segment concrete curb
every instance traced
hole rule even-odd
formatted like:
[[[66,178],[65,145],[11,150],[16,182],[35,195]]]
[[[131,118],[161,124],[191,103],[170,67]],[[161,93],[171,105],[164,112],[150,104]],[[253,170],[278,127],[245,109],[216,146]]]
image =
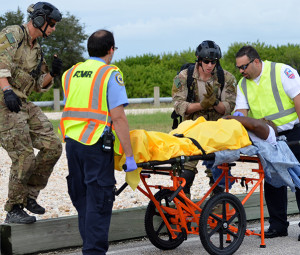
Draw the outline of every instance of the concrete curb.
[[[72,247],[78,247],[82,245],[82,242],[78,230],[77,216],[71,216],[69,217],[64,217],[37,221],[36,223],[27,225],[25,224],[4,224],[0,225],[1,235],[1,250],[0,254],[4,255],[19,254],[26,254],[46,251]],[[146,207],[137,207],[139,208],[126,209],[113,211],[109,236],[109,241],[118,241],[146,236],[144,228],[144,218],[146,210]],[[259,203],[259,193],[254,193],[244,205],[247,217],[247,220],[254,220],[260,218]],[[288,192],[288,214],[292,214],[299,213],[296,203],[295,193],[291,192]],[[265,217],[268,217],[266,206],[264,206],[264,213]],[[245,195],[236,195],[241,201]]]

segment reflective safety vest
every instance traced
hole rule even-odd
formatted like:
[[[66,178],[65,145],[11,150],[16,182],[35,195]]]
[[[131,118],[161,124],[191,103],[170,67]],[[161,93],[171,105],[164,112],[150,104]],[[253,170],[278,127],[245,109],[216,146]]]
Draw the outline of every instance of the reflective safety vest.
[[[59,129],[64,139],[67,136],[81,143],[88,145],[93,145],[99,140],[106,126],[111,127],[111,116],[108,110],[107,101],[107,87],[109,79],[113,71],[120,71],[116,66],[108,65],[100,61],[90,59],[82,63],[78,63],[64,73],[62,79],[63,88],[66,101],[59,127]],[[114,151],[118,154],[122,153],[120,142],[116,134],[113,125],[112,130],[115,137],[114,147]]]
[[[249,112],[248,116],[256,119],[265,118],[274,122],[276,126],[280,126],[288,123],[297,119],[298,118],[293,100],[285,94],[281,80],[281,68],[283,64],[265,61],[263,71],[258,85],[252,80],[242,78],[239,83],[239,87],[245,96],[248,102],[249,108]]]

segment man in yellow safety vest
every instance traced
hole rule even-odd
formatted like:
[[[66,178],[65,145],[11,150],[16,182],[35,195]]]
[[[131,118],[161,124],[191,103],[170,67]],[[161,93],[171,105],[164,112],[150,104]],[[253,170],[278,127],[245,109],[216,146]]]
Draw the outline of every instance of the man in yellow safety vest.
[[[300,80],[299,75],[296,70],[286,64],[276,63],[268,61],[262,61],[257,51],[251,46],[243,46],[236,54],[236,65],[243,77],[239,82],[237,92],[235,116],[249,116],[258,119],[265,118],[274,122],[277,127],[279,135],[285,135],[288,141],[300,140],[300,126],[299,122],[300,110]],[[287,236],[289,223],[287,220],[287,187],[283,185],[278,185],[275,187],[265,181],[265,197],[270,217],[269,220],[270,225],[268,230],[264,232],[266,238],[272,238],[280,236]],[[298,161],[300,161],[300,145],[290,147]],[[300,190],[296,187],[296,199],[300,211]]]
[[[83,254],[105,254],[108,248],[108,236],[113,204],[115,199],[114,190],[115,181],[114,172],[114,153],[124,152],[126,156],[127,171],[132,171],[138,168],[133,156],[130,140],[128,122],[124,110],[124,106],[128,105],[128,101],[121,71],[116,66],[110,65],[113,56],[116,50],[113,34],[106,30],[98,30],[91,35],[88,40],[88,50],[90,58],[84,62],[75,65],[64,73],[62,81],[65,98],[65,105],[59,128],[66,142],[66,151],[68,162],[69,174],[67,178],[69,194],[73,204],[78,212],[80,234],[83,240]]]

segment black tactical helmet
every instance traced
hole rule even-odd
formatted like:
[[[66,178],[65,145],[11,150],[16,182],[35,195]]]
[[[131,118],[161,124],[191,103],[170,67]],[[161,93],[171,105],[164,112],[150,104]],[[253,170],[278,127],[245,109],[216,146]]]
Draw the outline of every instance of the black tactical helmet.
[[[62,19],[62,15],[58,9],[54,6],[51,4],[47,2],[39,2],[35,4],[29,6],[27,10],[29,13],[30,14],[30,18],[34,21],[37,17],[44,17],[47,21],[51,19],[56,20],[54,21],[58,22]],[[41,19],[40,18],[37,19],[37,24],[39,28]]]
[[[222,54],[220,48],[214,41],[206,40],[205,40],[198,46],[196,50],[195,55],[198,59],[198,60],[205,59],[215,59],[217,60],[221,58],[222,56]]]

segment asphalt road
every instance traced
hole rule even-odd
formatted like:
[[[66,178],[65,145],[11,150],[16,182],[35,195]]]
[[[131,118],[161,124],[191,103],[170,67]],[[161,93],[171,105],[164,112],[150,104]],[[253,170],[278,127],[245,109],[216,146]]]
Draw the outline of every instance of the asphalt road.
[[[290,225],[288,230],[289,234],[287,237],[281,237],[270,239],[265,239],[266,248],[260,248],[260,238],[256,236],[245,236],[245,237],[240,247],[235,254],[240,255],[253,255],[257,254],[266,255],[300,255],[300,241],[298,241],[298,236],[300,233],[300,229],[298,225],[300,215],[289,216]],[[203,255],[208,254],[202,245],[199,237],[194,235],[190,235],[187,240],[183,242],[180,246],[173,250],[165,251],[160,250],[153,246],[147,238],[136,240],[129,240],[115,243],[111,243],[107,255],[183,255],[190,255],[199,254]],[[56,254],[65,255],[78,255],[82,254],[80,248],[76,249],[72,249],[47,253],[39,253],[42,255],[52,255]],[[260,231],[260,226],[258,221],[253,222],[248,222],[247,228],[251,230]]]

